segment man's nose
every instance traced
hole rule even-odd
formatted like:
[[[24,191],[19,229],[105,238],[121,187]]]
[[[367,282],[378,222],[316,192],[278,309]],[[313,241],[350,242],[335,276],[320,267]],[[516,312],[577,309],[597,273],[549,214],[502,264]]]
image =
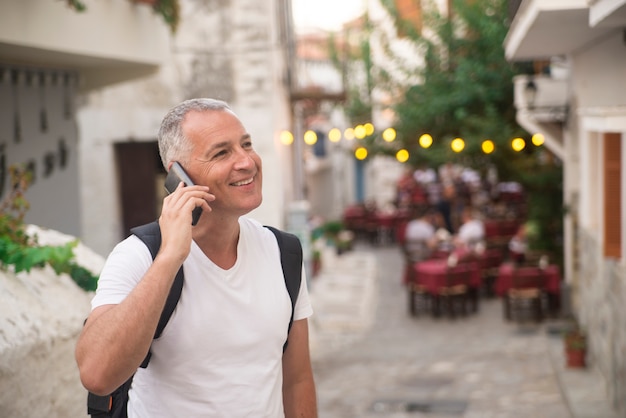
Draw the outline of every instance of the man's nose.
[[[255,164],[251,154],[247,150],[239,149],[235,156],[236,159],[235,164],[235,168],[240,169],[245,169],[253,167]]]

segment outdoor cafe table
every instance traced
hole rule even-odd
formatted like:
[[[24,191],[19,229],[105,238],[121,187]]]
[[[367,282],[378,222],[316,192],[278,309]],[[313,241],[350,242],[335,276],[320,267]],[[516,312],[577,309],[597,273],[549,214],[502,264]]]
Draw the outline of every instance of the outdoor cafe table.
[[[447,285],[447,274],[450,268],[456,271],[463,271],[468,273],[468,293],[473,311],[478,310],[478,291],[481,285],[481,276],[480,265],[475,262],[459,262],[455,267],[449,267],[447,259],[430,259],[425,261],[414,263],[416,281],[424,288],[424,291],[436,297],[437,301],[442,288]],[[436,301],[433,314],[437,309],[438,304]]]
[[[559,309],[560,290],[561,276],[559,266],[554,264],[550,264],[543,271],[545,279],[545,287],[543,290],[547,293],[549,306],[552,313],[555,313]],[[499,296],[504,296],[508,291],[512,287],[515,267],[513,263],[502,263],[499,268],[498,273],[494,287],[495,293]]]
[[[500,264],[498,274],[494,288],[497,295],[500,296],[504,295],[511,287],[513,282],[513,275],[515,267],[513,263],[507,263]],[[559,294],[561,277],[558,265],[548,265],[544,270],[546,282],[545,291],[552,294]]]
[[[455,267],[448,267],[447,259],[430,259],[421,262],[415,263],[414,267],[418,283],[423,286],[428,293],[434,294],[438,294],[441,289],[446,286],[446,280],[448,269],[451,268],[457,271],[468,271],[468,286],[474,289],[478,289],[481,284],[481,275],[479,263],[474,262],[459,262]]]

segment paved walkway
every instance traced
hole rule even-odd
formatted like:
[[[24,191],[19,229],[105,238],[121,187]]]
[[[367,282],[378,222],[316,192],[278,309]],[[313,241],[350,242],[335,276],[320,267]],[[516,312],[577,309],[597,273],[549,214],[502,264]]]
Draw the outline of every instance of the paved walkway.
[[[398,249],[392,246],[375,248],[360,246],[353,251],[338,257],[329,252],[324,254],[324,270],[311,283],[311,293],[315,314],[311,321],[311,348],[318,393],[320,418],[400,417],[486,417],[613,418],[617,416],[609,408],[602,378],[593,367],[583,370],[565,369],[561,339],[550,332],[555,323],[523,327],[503,321],[501,302],[497,299],[482,299],[479,313],[453,320],[447,318],[435,319],[426,314],[416,318],[408,316],[406,292],[400,282],[402,259]]]

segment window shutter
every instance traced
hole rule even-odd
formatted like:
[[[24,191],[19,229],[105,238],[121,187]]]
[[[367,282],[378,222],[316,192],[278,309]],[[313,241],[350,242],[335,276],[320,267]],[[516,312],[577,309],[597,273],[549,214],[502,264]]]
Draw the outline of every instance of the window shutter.
[[[604,240],[604,257],[621,258],[621,192],[622,188],[621,183],[621,134],[617,133],[608,133],[604,135]]]

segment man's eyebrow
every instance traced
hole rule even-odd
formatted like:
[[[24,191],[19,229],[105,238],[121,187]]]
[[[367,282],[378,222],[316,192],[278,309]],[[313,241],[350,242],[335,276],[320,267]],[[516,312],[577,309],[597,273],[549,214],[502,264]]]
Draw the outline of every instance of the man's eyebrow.
[[[207,154],[211,152],[216,149],[224,148],[230,146],[230,141],[221,141],[210,146],[208,150],[207,149]],[[251,135],[247,133],[241,136],[240,141],[251,139]]]

